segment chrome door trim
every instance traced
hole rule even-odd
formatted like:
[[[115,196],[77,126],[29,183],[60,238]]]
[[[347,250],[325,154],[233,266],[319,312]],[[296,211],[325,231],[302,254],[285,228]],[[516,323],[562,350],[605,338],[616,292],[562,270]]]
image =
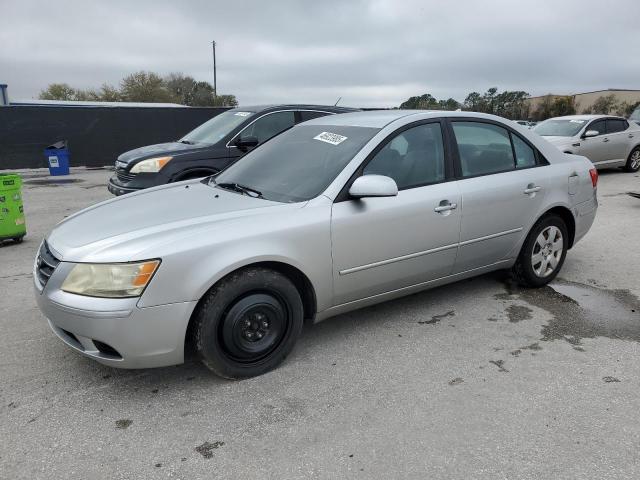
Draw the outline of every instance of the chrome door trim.
[[[339,275],[345,275],[376,267],[385,265],[422,256],[458,247],[458,243],[456,243],[427,250],[405,255],[360,266],[350,268],[339,271]]]
[[[517,228],[508,230],[472,239],[464,241],[459,243],[459,246],[463,246],[483,241],[491,239],[510,234],[519,232],[523,230],[523,227],[519,227]]]

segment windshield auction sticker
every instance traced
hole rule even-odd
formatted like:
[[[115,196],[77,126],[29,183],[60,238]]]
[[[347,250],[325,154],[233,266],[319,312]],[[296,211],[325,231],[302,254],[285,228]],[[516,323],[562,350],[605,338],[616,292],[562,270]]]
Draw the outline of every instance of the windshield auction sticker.
[[[347,139],[348,137],[333,133],[327,132],[323,132],[318,135],[312,138],[334,145],[338,145]]]
[[[240,111],[242,112],[236,112],[235,115],[236,116],[246,117],[252,114],[250,113],[252,112],[244,112]]]

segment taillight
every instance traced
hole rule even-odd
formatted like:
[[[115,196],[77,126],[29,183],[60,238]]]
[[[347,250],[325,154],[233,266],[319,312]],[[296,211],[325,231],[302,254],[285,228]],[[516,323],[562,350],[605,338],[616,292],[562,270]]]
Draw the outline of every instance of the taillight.
[[[595,188],[597,187],[598,179],[598,173],[596,168],[593,168],[589,170],[593,188]]]

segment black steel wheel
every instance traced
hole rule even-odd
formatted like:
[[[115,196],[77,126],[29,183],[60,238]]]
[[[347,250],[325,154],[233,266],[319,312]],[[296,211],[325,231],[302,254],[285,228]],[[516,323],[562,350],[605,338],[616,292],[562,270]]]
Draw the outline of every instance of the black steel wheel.
[[[214,286],[203,298],[195,314],[193,330],[195,348],[200,358],[206,366],[219,375],[226,378],[237,379],[260,375],[278,366],[292,349],[301,331],[303,323],[303,309],[301,297],[295,286],[288,278],[276,271],[258,267],[241,270],[230,275]]]

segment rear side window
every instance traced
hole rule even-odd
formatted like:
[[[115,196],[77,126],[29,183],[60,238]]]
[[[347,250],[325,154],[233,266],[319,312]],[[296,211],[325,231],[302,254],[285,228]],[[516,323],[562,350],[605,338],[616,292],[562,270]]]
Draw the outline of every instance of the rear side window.
[[[609,119],[605,122],[607,122],[607,133],[616,133],[624,131],[628,128],[628,124],[626,120],[620,119]]]
[[[452,126],[456,138],[463,176],[467,177],[509,171],[515,168],[513,153],[509,132],[503,128],[489,123],[454,121]]]
[[[535,151],[526,143],[522,139],[515,135],[511,134],[511,137],[516,158],[516,168],[524,168],[531,167],[536,165],[536,158]]]
[[[384,146],[371,160],[364,168],[363,175],[374,174],[387,176],[393,178],[400,190],[439,182],[445,180],[445,172],[443,138],[440,123],[430,123],[413,127],[403,131],[387,142]]]
[[[302,111],[298,112],[300,113],[301,122],[307,121],[316,118],[322,117],[327,115],[329,114],[325,112],[313,111]]]
[[[295,123],[294,111],[283,111],[265,115],[257,120],[243,131],[241,135],[242,138],[249,137],[256,137],[259,143],[262,143],[293,126]]]

